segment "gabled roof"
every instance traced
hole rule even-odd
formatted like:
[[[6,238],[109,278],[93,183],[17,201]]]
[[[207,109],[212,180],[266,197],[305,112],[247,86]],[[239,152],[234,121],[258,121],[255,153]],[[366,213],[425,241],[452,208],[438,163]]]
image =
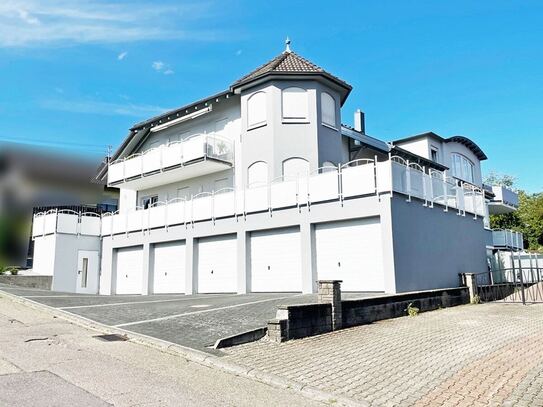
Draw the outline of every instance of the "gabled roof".
[[[287,76],[321,76],[333,82],[340,87],[344,89],[344,95],[342,95],[342,104],[352,89],[351,85],[326,71],[321,67],[291,51],[285,51],[276,57],[247,74],[232,84],[231,89],[233,90],[242,86],[258,80],[270,75]]]
[[[444,138],[433,132],[427,132],[411,136],[393,141],[393,144],[402,143],[419,139],[427,137],[431,137],[445,143],[454,142],[459,143],[464,145],[471,150],[480,161],[486,160],[488,158],[479,146],[474,142],[468,138],[463,136],[453,136],[448,138]]]

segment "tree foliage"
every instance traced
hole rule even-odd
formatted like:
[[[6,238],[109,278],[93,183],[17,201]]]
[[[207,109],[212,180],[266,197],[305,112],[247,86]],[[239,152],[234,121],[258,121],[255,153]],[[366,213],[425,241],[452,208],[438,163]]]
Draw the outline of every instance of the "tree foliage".
[[[519,201],[519,207],[517,211],[510,213],[490,216],[490,221],[492,229],[509,229],[523,233],[525,248],[532,250],[543,251],[543,192],[531,194],[521,190],[518,191]],[[491,173],[485,179],[485,184],[501,186],[509,188],[514,188],[515,178],[507,175],[500,175],[495,173]]]

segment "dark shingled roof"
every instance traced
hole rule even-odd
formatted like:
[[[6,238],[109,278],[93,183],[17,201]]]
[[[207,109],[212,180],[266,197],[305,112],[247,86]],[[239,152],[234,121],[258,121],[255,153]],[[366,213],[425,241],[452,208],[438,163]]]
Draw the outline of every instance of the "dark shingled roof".
[[[260,78],[269,74],[285,74],[289,75],[304,74],[311,74],[323,76],[331,80],[349,91],[353,88],[349,84],[326,71],[310,61],[291,51],[285,51],[266,63],[262,65],[238,80],[231,85],[232,89]]]

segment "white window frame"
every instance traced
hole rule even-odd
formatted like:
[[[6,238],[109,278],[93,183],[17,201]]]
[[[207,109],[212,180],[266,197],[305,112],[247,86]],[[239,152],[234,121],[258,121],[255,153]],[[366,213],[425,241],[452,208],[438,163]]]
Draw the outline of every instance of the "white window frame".
[[[309,161],[304,158],[300,157],[292,157],[285,159],[282,163],[282,176],[284,181],[289,181],[295,179],[307,177],[309,176],[310,170]],[[285,168],[289,171],[291,170],[290,166],[293,165],[306,167],[300,171],[299,171],[294,174],[286,173]]]
[[[281,97],[282,119],[284,123],[308,123],[309,105],[308,93],[306,89],[294,86],[283,89],[281,93]]]
[[[249,130],[267,125],[267,96],[266,92],[262,91],[258,91],[251,95],[247,100],[247,126],[248,130]],[[257,117],[252,117],[253,114]]]
[[[439,148],[435,146],[431,145],[430,148],[430,159],[436,162],[439,163],[440,161],[439,152]],[[433,155],[434,151],[435,153],[436,159],[434,160]]]
[[[268,162],[260,160],[253,163],[247,167],[247,187],[250,187],[266,185],[268,182],[269,173]],[[260,180],[252,180],[251,175],[252,171],[255,171],[256,166],[261,166],[261,171],[265,170],[264,179]]]
[[[338,126],[337,125],[337,104],[336,100],[330,93],[326,92],[321,92],[321,121],[324,126],[332,128],[337,130]],[[328,97],[332,101],[333,105],[332,106],[333,117],[330,117],[329,112],[325,109],[326,105],[325,101]]]
[[[451,169],[453,176],[467,182],[474,183],[475,169],[475,165],[470,159],[463,155],[459,153],[451,153]]]

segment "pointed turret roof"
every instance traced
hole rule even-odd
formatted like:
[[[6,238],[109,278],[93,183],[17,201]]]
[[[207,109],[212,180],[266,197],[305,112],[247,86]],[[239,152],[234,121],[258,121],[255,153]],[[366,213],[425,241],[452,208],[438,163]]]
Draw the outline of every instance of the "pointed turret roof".
[[[321,76],[331,81],[344,90],[342,97],[342,103],[346,98],[352,88],[349,84],[326,71],[321,67],[293,52],[288,49],[271,60],[252,71],[233,83],[230,88],[234,90],[255,81],[257,81],[269,75],[280,76]]]

